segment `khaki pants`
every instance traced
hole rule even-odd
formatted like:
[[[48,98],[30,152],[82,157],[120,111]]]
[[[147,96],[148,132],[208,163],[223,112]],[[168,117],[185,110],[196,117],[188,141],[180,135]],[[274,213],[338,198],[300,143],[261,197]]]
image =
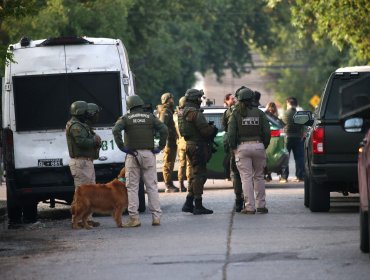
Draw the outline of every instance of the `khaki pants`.
[[[160,218],[162,212],[160,206],[158,191],[157,180],[156,162],[155,155],[149,150],[137,150],[136,160],[134,156],[128,154],[125,161],[126,173],[126,185],[128,192],[128,200],[129,204],[128,206],[129,216],[137,218],[139,215],[138,211],[139,203],[138,194],[139,188],[140,176],[142,176],[145,185],[148,198],[148,207],[153,216],[153,217]]]
[[[239,145],[235,153],[235,159],[237,167],[239,171],[242,182],[242,186],[244,195],[244,199],[246,203],[246,209],[249,211],[254,211],[256,207],[258,208],[262,208],[266,206],[265,199],[266,195],[265,192],[264,169],[266,165],[266,154],[264,146],[262,143],[246,143]],[[256,198],[255,200],[254,193],[256,193]]]
[[[166,146],[164,150],[163,157],[163,169],[162,169],[164,181],[167,185],[168,184],[172,183],[172,173],[174,169],[175,159],[176,161],[177,150],[177,146]]]
[[[76,188],[81,185],[86,184],[95,184],[96,182],[95,174],[94,165],[92,160],[83,159],[79,158],[71,158],[69,164],[70,169],[74,182],[75,188]]]
[[[177,151],[179,160],[178,175],[178,180],[180,181],[184,181],[189,179],[190,175],[190,165],[188,162],[186,155],[186,143],[184,139],[182,138],[181,137],[178,141],[178,147]]]

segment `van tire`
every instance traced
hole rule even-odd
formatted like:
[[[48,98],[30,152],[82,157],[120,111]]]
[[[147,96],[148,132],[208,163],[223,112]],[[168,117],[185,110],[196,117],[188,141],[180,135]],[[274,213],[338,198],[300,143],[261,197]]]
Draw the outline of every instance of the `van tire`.
[[[363,253],[369,253],[369,228],[368,211],[363,211],[361,208],[360,210],[360,248]]]
[[[327,189],[326,190],[324,185],[316,183],[312,177],[309,181],[309,207],[312,212],[328,212],[330,208],[330,193]]]

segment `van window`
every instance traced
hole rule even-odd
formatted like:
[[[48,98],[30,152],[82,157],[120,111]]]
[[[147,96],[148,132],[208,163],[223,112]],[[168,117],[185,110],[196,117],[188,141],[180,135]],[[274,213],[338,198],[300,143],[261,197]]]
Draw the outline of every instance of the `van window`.
[[[113,126],[118,117],[122,114],[121,101],[121,93],[119,72],[94,72],[92,73],[81,73],[26,76],[17,76],[13,77],[16,126],[17,131],[45,130],[50,129],[64,129],[67,121],[70,117],[70,106],[72,102],[79,100],[83,100],[87,102],[92,102],[102,107],[98,124],[93,126]]]

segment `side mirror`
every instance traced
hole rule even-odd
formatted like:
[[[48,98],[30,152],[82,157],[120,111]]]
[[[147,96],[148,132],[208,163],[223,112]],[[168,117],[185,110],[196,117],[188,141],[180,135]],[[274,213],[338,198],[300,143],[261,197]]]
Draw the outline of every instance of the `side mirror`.
[[[364,122],[363,118],[351,118],[346,120],[345,120],[344,124],[344,128],[346,132],[361,132],[363,129]]]
[[[296,124],[310,126],[313,124],[314,120],[312,112],[308,111],[298,111],[294,114],[293,118],[293,122]]]

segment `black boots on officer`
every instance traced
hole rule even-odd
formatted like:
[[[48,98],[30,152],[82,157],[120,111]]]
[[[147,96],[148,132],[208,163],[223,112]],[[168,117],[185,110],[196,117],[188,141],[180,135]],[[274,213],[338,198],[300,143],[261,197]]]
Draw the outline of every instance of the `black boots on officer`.
[[[193,199],[195,198],[189,194],[186,198],[186,200],[182,208],[182,211],[185,212],[193,213],[195,215],[209,214],[213,214],[213,210],[208,209],[203,206],[202,203],[202,197]],[[194,201],[194,205],[193,203]]]
[[[241,212],[241,211],[244,207],[244,202],[243,198],[239,197],[240,198],[236,198],[235,201],[235,212]]]

